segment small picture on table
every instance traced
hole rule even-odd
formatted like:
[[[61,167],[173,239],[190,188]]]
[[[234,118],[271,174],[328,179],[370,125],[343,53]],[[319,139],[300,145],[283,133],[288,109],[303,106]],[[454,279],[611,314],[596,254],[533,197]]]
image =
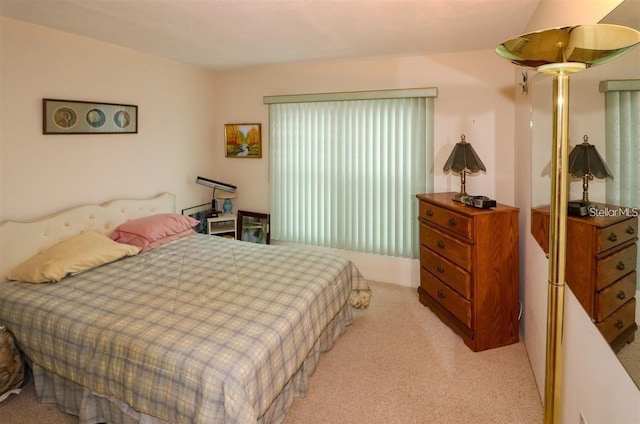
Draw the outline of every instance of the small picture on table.
[[[243,241],[245,241],[262,244],[270,244],[270,215],[268,214],[245,211],[238,211],[238,238]]]
[[[187,215],[192,217],[200,222],[194,229],[197,233],[208,234],[207,224],[207,218],[213,215],[213,211],[211,208],[211,203],[206,203],[204,204],[188,208],[182,210],[182,215]]]

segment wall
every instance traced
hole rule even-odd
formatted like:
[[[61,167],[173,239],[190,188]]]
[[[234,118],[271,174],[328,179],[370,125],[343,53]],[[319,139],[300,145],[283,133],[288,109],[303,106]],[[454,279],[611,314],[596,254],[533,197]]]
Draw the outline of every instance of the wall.
[[[437,87],[439,94],[435,102],[435,176],[434,183],[435,191],[460,191],[460,177],[456,174],[443,174],[442,167],[454,145],[464,132],[487,167],[488,172],[467,177],[467,193],[484,194],[497,199],[501,203],[512,204],[514,200],[513,161],[514,157],[512,67],[491,50],[439,55],[368,59],[323,63],[307,63],[265,67],[220,73],[219,93],[224,102],[216,121],[218,138],[216,150],[223,152],[223,124],[228,123],[260,122],[263,129],[263,159],[234,159],[220,157],[216,164],[224,180],[238,185],[238,197],[234,202],[237,208],[269,212],[269,124],[268,107],[262,103],[264,95],[272,95],[430,87]],[[365,277],[415,287],[419,285],[419,261],[341,252],[355,262]]]
[[[443,174],[441,167],[463,132],[482,158],[489,171],[467,178],[467,192],[488,195],[508,204],[513,203],[513,122],[512,91],[507,83],[512,73],[511,67],[491,51],[438,55],[300,64],[231,71],[220,74],[62,32],[2,17],[0,47],[2,51],[1,73],[0,184],[0,219],[30,219],[76,204],[101,202],[118,197],[145,197],[164,190],[176,193],[179,208],[209,201],[211,191],[192,182],[197,174],[239,185],[238,198],[234,202],[236,208],[259,211],[269,211],[268,165],[269,161],[268,108],[262,102],[262,96],[276,94],[388,89],[437,86],[435,130],[435,191],[459,191],[459,175]],[[44,97],[135,104],[139,106],[139,133],[134,135],[42,135],[41,130],[41,102]],[[359,265],[367,277],[416,287],[419,283],[418,261],[357,254],[346,254]],[[224,123],[259,122],[263,124],[263,159],[228,159],[224,157]]]
[[[212,71],[167,60],[70,34],[6,18],[0,18],[0,93],[0,219],[30,219],[78,204],[102,202],[114,198],[151,196],[164,190],[177,194],[178,209],[210,200],[211,191],[193,183],[197,174],[215,175],[212,159],[214,155],[215,75]],[[139,121],[139,134],[77,135],[42,135],[42,98],[52,98],[133,104],[138,105]]]

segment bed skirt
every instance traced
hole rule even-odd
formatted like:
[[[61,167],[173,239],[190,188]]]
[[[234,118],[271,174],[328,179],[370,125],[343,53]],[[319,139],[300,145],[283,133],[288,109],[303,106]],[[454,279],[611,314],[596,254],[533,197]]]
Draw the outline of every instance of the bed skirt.
[[[113,397],[97,393],[47,371],[33,362],[32,365],[35,388],[39,403],[56,403],[61,411],[79,417],[79,424],[96,424],[100,423],[119,424],[168,424],[164,420],[138,412],[124,402]],[[331,349],[336,341],[345,332],[345,327],[352,322],[352,308],[349,302],[339,312],[321,334],[305,360],[268,409],[255,423],[260,424],[278,424],[282,422],[293,403],[294,397],[305,397],[308,389],[308,379],[314,372],[321,354]]]

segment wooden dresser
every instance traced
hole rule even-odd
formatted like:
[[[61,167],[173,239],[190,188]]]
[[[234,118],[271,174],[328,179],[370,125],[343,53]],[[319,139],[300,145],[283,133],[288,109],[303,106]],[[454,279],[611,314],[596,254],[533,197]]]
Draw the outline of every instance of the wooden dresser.
[[[633,341],[637,325],[635,321],[636,287],[637,276],[636,269],[638,230],[638,218],[633,216],[633,209],[622,209],[618,206],[594,203],[600,210],[599,215],[592,217],[577,217],[569,216],[567,222],[567,244],[566,283],[584,308],[612,348],[617,352],[625,343]],[[549,206],[544,206],[532,209],[531,233],[544,250],[548,254],[549,240]]]
[[[519,342],[519,276],[518,209],[500,204],[490,209],[477,209],[452,200],[453,193],[417,194],[419,201],[421,279],[418,290],[420,302],[428,307],[444,322],[463,338],[466,345],[474,351],[480,351]]]

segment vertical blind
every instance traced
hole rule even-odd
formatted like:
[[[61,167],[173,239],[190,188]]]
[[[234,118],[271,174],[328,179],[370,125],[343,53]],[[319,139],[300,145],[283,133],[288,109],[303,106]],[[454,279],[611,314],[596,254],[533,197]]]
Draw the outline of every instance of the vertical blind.
[[[433,126],[433,97],[410,97],[381,99],[318,101],[270,104],[270,137],[271,219],[272,239],[371,253],[411,258],[418,257],[418,202],[414,195],[432,188]]]
[[[615,178],[606,180],[606,203],[635,208],[637,212],[640,207],[640,80],[601,81],[600,91],[605,93],[605,122],[606,162]],[[637,260],[640,264],[640,250]]]
[[[605,123],[606,161],[615,178],[606,181],[606,194],[607,202],[613,204],[634,207],[640,207],[640,80],[625,80],[623,81],[606,81],[601,84],[601,91],[605,91]]]

